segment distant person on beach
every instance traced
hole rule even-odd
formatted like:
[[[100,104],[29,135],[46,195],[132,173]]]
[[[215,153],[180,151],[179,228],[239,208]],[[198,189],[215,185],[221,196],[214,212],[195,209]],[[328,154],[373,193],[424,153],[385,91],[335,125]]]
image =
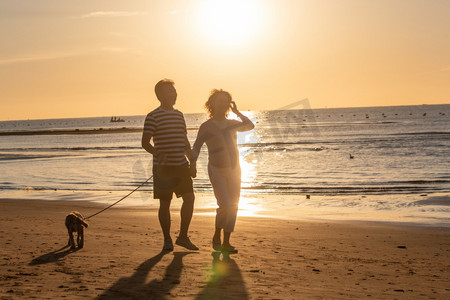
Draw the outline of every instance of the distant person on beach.
[[[193,169],[200,152],[202,145],[206,143],[208,150],[208,172],[217,202],[218,206],[216,213],[215,232],[212,241],[212,245],[215,250],[231,253],[237,253],[237,249],[230,244],[230,236],[234,229],[237,216],[241,185],[241,173],[239,161],[239,154],[237,144],[237,131],[248,131],[254,129],[254,124],[238,110],[236,103],[232,99],[231,94],[223,90],[213,90],[205,106],[209,114],[209,119],[201,125],[193,148],[193,156],[192,167]],[[226,119],[230,110],[239,117],[242,121]],[[223,242],[221,242],[221,232],[223,229]]]
[[[160,203],[158,215],[164,238],[163,250],[173,251],[173,243],[170,234],[171,221],[170,208],[173,192],[178,198],[182,196],[183,202],[181,209],[181,222],[179,235],[175,243],[190,250],[199,250],[190,240],[188,236],[188,230],[193,213],[194,205],[194,201],[193,182],[191,177],[196,177],[195,168],[190,168],[187,158],[191,161],[192,153],[190,144],[187,138],[187,132],[185,120],[183,114],[178,110],[174,108],[177,96],[173,81],[168,79],[163,79],[156,84],[155,89],[156,96],[161,103],[159,107],[149,113],[146,117],[142,139],[142,147],[148,152],[153,155],[153,191],[155,199],[159,199]],[[153,137],[153,145],[149,142]]]

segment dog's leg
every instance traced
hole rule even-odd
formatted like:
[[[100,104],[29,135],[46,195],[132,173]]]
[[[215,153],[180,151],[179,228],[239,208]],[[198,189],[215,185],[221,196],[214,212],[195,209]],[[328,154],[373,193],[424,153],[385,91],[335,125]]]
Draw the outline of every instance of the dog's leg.
[[[80,226],[78,233],[78,246],[79,248],[83,248],[84,246],[84,230],[82,226]]]
[[[73,233],[70,229],[68,229],[69,239],[69,244],[71,247],[71,249],[75,249],[75,243]]]

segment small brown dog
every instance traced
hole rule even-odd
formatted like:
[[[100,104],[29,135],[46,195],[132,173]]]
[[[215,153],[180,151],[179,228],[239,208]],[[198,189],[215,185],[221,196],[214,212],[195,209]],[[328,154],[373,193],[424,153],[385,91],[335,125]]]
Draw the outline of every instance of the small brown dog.
[[[83,248],[84,244],[84,230],[83,226],[87,228],[88,224],[85,222],[83,217],[80,213],[76,211],[72,211],[71,213],[67,215],[65,220],[65,224],[67,228],[69,236],[68,246],[71,246],[71,249],[76,249],[74,239],[73,232],[77,232],[77,244],[79,248]]]

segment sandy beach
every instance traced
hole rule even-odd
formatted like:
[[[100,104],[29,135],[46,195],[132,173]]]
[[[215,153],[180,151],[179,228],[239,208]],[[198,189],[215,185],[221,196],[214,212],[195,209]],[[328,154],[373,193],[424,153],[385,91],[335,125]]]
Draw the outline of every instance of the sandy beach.
[[[0,221],[0,264],[0,299],[53,299],[57,298],[120,299],[337,299],[360,298],[385,299],[448,299],[450,295],[450,228],[407,226],[360,222],[297,221],[255,217],[239,217],[232,241],[240,253],[228,256],[213,252],[210,245],[214,222],[213,215],[195,214],[191,224],[191,240],[199,246],[200,251],[190,251],[178,246],[171,252],[161,252],[162,242],[156,211],[151,209],[115,207],[92,218],[86,231],[85,248],[73,252],[66,247],[67,235],[64,223],[65,215],[74,209],[86,216],[98,211],[102,206],[84,202],[1,200]],[[179,213],[174,208],[172,231],[174,237],[179,227]]]

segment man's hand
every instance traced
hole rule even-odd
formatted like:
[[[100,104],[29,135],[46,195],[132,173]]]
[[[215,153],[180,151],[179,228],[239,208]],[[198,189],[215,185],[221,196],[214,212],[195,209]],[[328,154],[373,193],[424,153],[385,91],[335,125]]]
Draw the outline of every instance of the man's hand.
[[[190,174],[190,175],[192,178],[196,178],[197,174],[197,171],[196,164],[190,164],[189,168]]]

